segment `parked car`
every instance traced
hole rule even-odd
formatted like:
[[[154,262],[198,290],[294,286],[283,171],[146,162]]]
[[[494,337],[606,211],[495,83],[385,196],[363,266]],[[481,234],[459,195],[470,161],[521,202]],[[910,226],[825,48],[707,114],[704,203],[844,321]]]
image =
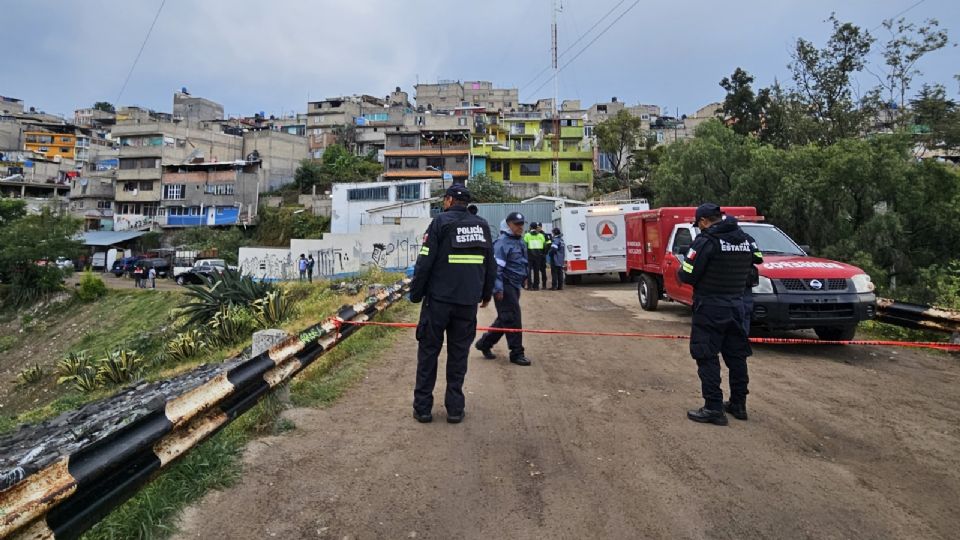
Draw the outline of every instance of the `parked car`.
[[[72,260],[68,258],[64,257],[58,257],[55,261],[55,265],[59,268],[63,270],[70,269],[74,269],[74,264]]]
[[[148,272],[151,267],[155,269],[158,277],[163,278],[169,277],[171,274],[171,264],[167,259],[159,258],[147,258],[139,261],[138,264],[144,267]]]
[[[205,284],[205,278],[218,274],[224,271],[224,267],[211,265],[200,265],[195,267],[176,276],[176,283],[180,285],[193,284]]]
[[[120,277],[123,275],[132,273],[134,267],[137,262],[144,258],[140,256],[134,256],[132,257],[126,257],[116,260],[113,264],[111,271],[116,277]]]

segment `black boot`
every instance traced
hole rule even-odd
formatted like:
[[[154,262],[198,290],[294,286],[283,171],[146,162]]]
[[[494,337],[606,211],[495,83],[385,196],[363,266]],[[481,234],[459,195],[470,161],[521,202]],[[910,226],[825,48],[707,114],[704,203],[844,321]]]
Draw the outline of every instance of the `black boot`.
[[[696,410],[691,410],[687,412],[688,419],[700,423],[711,423],[717,425],[724,426],[728,425],[728,419],[722,410],[712,410],[704,408],[701,408]]]
[[[523,356],[513,357],[510,358],[510,362],[522,366],[527,366],[531,365],[531,360],[524,355]]]
[[[414,410],[413,412],[413,416],[418,422],[423,423],[428,423],[432,422],[433,418],[432,413],[428,412],[424,413]]]
[[[496,354],[494,354],[490,348],[485,348],[481,346],[481,341],[476,341],[475,348],[480,351],[485,359],[491,360],[497,358]]]
[[[724,402],[724,410],[733,416],[737,419],[742,420],[748,420],[748,416],[746,408],[744,403],[736,403],[727,401],[729,402]]]

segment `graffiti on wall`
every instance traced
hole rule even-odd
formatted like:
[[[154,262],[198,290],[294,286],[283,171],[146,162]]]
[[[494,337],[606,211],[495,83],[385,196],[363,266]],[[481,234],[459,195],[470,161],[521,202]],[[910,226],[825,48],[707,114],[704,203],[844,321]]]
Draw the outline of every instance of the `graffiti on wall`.
[[[343,252],[343,250],[335,248],[313,250],[317,262],[316,269],[316,275],[327,277],[346,272],[345,262],[349,263],[350,259],[349,255]]]
[[[244,274],[251,275],[255,278],[269,280],[282,280],[297,279],[297,269],[288,250],[261,250],[245,256],[245,250],[241,250],[241,258],[238,263]]]
[[[395,242],[385,243],[374,243],[371,254],[371,260],[372,264],[381,268],[405,268],[415,263],[417,257],[421,246],[420,239],[413,239],[405,238]]]

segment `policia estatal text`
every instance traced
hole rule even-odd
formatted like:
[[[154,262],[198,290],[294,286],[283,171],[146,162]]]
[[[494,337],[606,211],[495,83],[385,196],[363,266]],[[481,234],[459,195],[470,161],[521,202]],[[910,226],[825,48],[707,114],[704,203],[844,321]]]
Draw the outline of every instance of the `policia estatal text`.
[[[431,222],[423,239],[410,289],[410,298],[413,303],[423,302],[416,332],[418,343],[418,361],[412,414],[420,422],[432,422],[433,392],[436,380],[439,354],[446,334],[447,348],[445,405],[448,423],[459,423],[464,417],[465,398],[462,390],[470,347],[476,335],[478,303],[484,308],[491,299],[496,273],[488,224],[484,219],[467,211],[470,194],[465,186],[455,185],[447,189],[444,199],[444,212]]]
[[[692,327],[690,341],[691,356],[696,360],[705,405],[697,410],[687,411],[688,418],[697,422],[727,425],[725,410],[738,419],[747,420],[746,401],[749,382],[746,358],[752,354],[744,321],[750,314],[745,312],[743,298],[753,265],[762,262],[762,255],[754,240],[741,230],[735,220],[723,218],[720,207],[707,202],[696,209],[695,224],[701,231],[688,250],[678,273],[679,280],[694,286]],[[729,370],[730,399],[727,403],[723,401],[719,352]]]

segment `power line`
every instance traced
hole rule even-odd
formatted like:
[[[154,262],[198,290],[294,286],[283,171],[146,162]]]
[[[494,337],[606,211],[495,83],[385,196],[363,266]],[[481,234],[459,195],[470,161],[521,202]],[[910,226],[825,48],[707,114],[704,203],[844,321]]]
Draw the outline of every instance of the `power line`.
[[[576,53],[577,54],[562,65],[556,72],[557,73],[562,71],[574,61],[593,44],[601,37],[614,25],[618,22],[635,7],[641,2],[637,0],[619,15],[596,36],[588,43]],[[534,95],[548,83],[552,79],[548,79],[532,92]]]
[[[888,20],[892,21],[898,17],[910,11],[921,4],[922,4],[927,0],[920,0],[915,3],[909,7],[894,15],[884,20]],[[885,24],[882,22],[869,31],[873,32],[878,29]]]
[[[138,62],[155,25],[165,4],[166,0],[162,0],[153,20],[147,32],[139,50],[121,88],[115,101],[115,105],[119,106],[119,102],[126,87]]]
[[[581,41],[610,15],[627,0],[621,0],[609,10],[587,30],[582,34],[572,43],[568,46],[559,54],[558,58],[562,57]],[[529,81],[522,86],[521,90],[525,89],[535,82],[545,73],[553,67],[548,65]]]

